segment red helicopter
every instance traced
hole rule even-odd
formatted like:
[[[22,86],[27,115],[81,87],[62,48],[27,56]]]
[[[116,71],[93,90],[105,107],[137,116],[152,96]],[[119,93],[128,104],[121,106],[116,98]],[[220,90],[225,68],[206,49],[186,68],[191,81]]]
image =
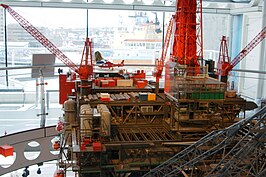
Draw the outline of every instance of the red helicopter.
[[[107,68],[111,69],[112,68],[113,70],[113,67],[120,67],[124,66],[124,60],[122,60],[121,63],[116,64],[109,61],[107,61],[97,66],[103,68]]]

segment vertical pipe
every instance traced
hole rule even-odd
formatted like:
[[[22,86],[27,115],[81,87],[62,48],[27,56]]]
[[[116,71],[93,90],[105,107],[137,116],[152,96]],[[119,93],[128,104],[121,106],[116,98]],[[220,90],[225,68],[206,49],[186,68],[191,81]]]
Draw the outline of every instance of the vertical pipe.
[[[163,24],[162,27],[162,47],[161,49],[163,52],[164,48],[165,42],[164,44],[165,38],[165,12],[163,12],[163,16],[162,23]],[[159,77],[156,77],[155,90],[156,95],[158,92],[159,94],[159,85],[160,87],[159,81]],[[169,23],[168,25],[170,25]]]
[[[86,38],[88,38],[88,9],[86,9]],[[88,0],[87,0],[87,2],[88,4]]]
[[[36,83],[35,96],[35,107],[39,106],[38,105],[38,101],[39,95],[38,97],[39,92],[38,85],[38,79],[37,77],[35,81]]]
[[[164,47],[164,42],[165,38],[164,40],[165,36],[165,12],[163,12],[163,17],[162,21],[163,19],[162,24],[163,24],[162,27],[162,50],[164,48],[163,45]]]
[[[199,46],[200,44],[199,49],[200,47],[198,55],[199,58],[198,58],[200,61],[200,65],[203,66],[204,66],[203,60],[204,58],[203,53],[204,55],[203,50],[203,43],[204,45],[203,40],[203,26],[202,21],[203,17],[202,14],[203,16],[202,11],[202,0],[201,0],[197,3],[199,3],[198,7],[200,10],[200,14],[199,12],[200,17],[199,21],[200,27],[200,36],[198,36],[199,44]]]
[[[6,7],[4,10],[4,29],[5,43],[5,66],[8,67],[7,51],[7,29],[6,14]],[[6,86],[8,87],[9,86],[8,77],[8,70],[6,70]]]
[[[248,16],[245,14],[240,14],[242,15],[237,15],[233,17],[233,19],[232,24],[233,24],[231,36],[231,50],[230,48],[232,58],[234,58],[242,49],[247,43],[247,39],[248,23],[249,23]],[[237,92],[242,93],[244,92],[245,81],[245,77],[246,73],[244,72],[240,73],[237,73],[237,77],[229,76],[228,77],[228,88],[230,88],[230,82],[233,80],[237,82]],[[234,67],[237,69],[237,67],[242,68],[246,65],[246,60],[243,60],[239,65]],[[239,75],[239,79],[238,77]]]
[[[44,79],[42,69],[40,69],[40,84],[39,84],[41,87],[40,95],[41,97],[41,118],[40,127],[45,127],[46,116],[45,103],[45,96],[44,83]]]
[[[258,79],[257,91],[256,98],[256,102],[260,102],[262,97],[265,96],[265,90],[264,92],[265,86],[265,80],[264,82],[265,75],[260,73],[258,77],[262,79]],[[260,52],[260,59],[259,70],[261,71],[265,71],[266,67],[266,62],[265,60],[266,56],[266,44],[265,39],[261,41]],[[266,0],[264,0],[263,6],[262,19],[262,28],[266,26]]]

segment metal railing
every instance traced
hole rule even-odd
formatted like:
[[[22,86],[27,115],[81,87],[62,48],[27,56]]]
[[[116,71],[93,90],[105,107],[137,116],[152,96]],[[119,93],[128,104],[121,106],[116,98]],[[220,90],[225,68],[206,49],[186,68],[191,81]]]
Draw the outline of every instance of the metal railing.
[[[0,165],[0,175],[3,175],[10,172],[29,166],[37,164],[44,162],[55,160],[57,159],[57,155],[54,154],[50,151],[54,150],[52,148],[52,144],[51,140],[58,134],[56,131],[55,126],[48,126],[50,127],[39,128],[25,131],[12,134],[0,137],[0,146],[5,145],[9,145],[13,147],[15,152],[13,155],[14,160],[13,164],[8,164],[9,166],[4,168]],[[27,150],[28,146],[30,142],[35,142],[40,143],[38,147],[33,148],[32,152],[38,153],[33,149],[37,149],[40,151],[38,157],[34,159],[30,160],[28,160],[25,156],[25,152],[29,150]]]

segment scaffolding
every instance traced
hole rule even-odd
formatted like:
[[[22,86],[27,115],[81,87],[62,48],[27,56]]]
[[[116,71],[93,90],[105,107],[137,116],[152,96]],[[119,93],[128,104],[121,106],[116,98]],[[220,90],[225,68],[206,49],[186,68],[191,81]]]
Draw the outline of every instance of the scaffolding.
[[[249,118],[243,119],[237,123],[221,131],[214,131],[204,137],[198,141],[155,168],[143,176],[180,176],[182,173],[182,176],[236,176],[266,176],[266,167],[265,169],[266,162],[265,158],[266,150],[265,146],[266,138],[266,130],[265,126],[266,120],[266,106]]]

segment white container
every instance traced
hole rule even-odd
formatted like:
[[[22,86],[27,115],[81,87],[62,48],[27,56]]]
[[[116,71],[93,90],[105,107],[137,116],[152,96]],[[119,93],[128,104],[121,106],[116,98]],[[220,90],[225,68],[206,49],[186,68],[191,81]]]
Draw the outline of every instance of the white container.
[[[92,120],[93,116],[92,107],[91,109],[90,105],[86,104],[85,105],[81,105],[80,110],[80,128],[81,138],[83,139],[84,137],[91,136],[92,129],[91,125],[92,127]]]
[[[77,119],[76,118],[76,102],[74,100],[70,99],[69,99],[65,101],[64,104],[64,110],[65,114],[64,119],[66,120],[64,120],[67,125],[70,124],[71,124],[75,123]]]
[[[117,86],[120,87],[132,87],[133,85],[133,80],[131,79],[118,79],[117,82]]]
[[[107,106],[103,104],[99,104],[98,106],[97,104],[97,109],[101,116],[101,128],[103,135],[108,136],[112,135],[111,134],[111,114]]]

